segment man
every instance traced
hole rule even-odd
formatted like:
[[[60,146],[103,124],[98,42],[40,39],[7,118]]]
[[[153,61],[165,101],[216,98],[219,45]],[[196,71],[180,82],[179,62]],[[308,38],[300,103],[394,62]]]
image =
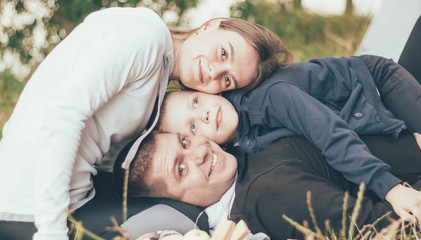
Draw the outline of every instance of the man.
[[[329,166],[316,148],[303,137],[289,137],[278,140],[267,149],[255,154],[236,153],[235,156],[226,152],[215,143],[203,137],[197,136],[189,137],[178,134],[161,133],[152,135],[143,143],[130,167],[128,195],[132,197],[146,196],[167,197],[203,207],[222,205],[226,216],[235,221],[245,220],[252,232],[265,232],[273,239],[299,238],[303,236],[281,217],[285,215],[300,223],[306,220],[311,223],[311,218],[307,210],[306,195],[310,190],[312,204],[318,225],[323,231],[326,219],[330,219],[330,227],[337,233],[342,227],[343,200],[345,191],[350,193],[346,208],[346,226],[349,226],[349,217],[356,204],[356,197],[358,186],[348,181],[340,174]],[[418,190],[421,188],[421,152],[409,132],[403,132],[398,140],[386,136],[366,137],[365,142],[370,147],[372,142],[376,141],[376,146],[381,146],[381,149],[371,149],[374,154],[379,154],[392,168],[392,173],[411,184]],[[366,192],[361,205],[359,216],[356,223],[359,227],[373,223],[379,218],[394,209],[386,202],[379,199],[371,192]],[[390,159],[387,151],[395,151],[389,146],[393,140],[401,146],[405,146],[409,151],[403,152],[399,160]],[[383,228],[390,223],[386,217],[376,224],[376,228]],[[210,220],[215,212],[207,211]],[[420,199],[411,203],[416,205],[421,203]],[[230,193],[235,185],[235,195]],[[398,218],[393,212],[390,217]],[[414,212],[413,216],[418,216],[419,212]],[[218,202],[222,197],[223,201]]]

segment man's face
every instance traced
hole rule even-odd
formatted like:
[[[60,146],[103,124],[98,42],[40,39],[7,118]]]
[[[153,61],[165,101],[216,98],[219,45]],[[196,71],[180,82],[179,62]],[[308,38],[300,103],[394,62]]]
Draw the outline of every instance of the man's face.
[[[178,91],[168,95],[165,100],[165,112],[163,113],[160,125],[160,130],[164,132],[176,132],[191,136],[197,135],[204,136],[219,144],[222,144],[231,141],[235,137],[238,124],[238,115],[234,107],[228,100],[221,96],[194,91]]]
[[[167,189],[161,189],[160,197],[168,197],[192,204],[205,207],[217,202],[228,189],[234,181],[237,168],[237,161],[234,156],[222,150],[219,145],[201,136],[193,136],[191,137],[174,133],[157,134],[155,141],[156,149],[151,167],[149,173],[149,183],[160,180],[165,183]]]

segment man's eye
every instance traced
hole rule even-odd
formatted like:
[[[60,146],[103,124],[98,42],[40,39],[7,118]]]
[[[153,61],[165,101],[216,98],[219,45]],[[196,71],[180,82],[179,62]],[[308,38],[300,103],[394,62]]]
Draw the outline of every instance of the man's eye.
[[[182,147],[185,149],[187,146],[187,140],[186,140],[183,138],[181,142],[182,143]]]
[[[198,98],[195,98],[193,101],[193,107],[195,108],[199,107],[198,106],[199,101]]]
[[[221,55],[223,60],[226,60],[227,56],[226,51],[223,47],[221,50]]]
[[[180,176],[184,175],[186,167],[184,163],[182,161],[179,165],[179,171],[178,169],[179,173]]]
[[[191,132],[194,134],[196,131],[197,125],[196,127],[196,122],[191,122],[190,127]]]
[[[227,76],[225,76],[225,83],[227,89],[231,84],[230,78]]]

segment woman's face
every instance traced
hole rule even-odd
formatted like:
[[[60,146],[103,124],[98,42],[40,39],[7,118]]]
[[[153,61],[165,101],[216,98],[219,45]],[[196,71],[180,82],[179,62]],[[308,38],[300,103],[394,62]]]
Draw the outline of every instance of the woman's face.
[[[219,144],[222,144],[230,141],[236,136],[236,132],[238,125],[238,115],[234,107],[228,100],[221,96],[217,95],[208,94],[196,91],[177,91],[179,92],[174,92],[165,97],[165,112],[162,114],[159,129],[164,132],[170,132],[181,133],[190,136],[204,136]]]
[[[202,26],[196,34],[194,34],[183,42],[178,52],[173,75],[180,79],[185,86],[199,91],[213,94],[225,91],[242,88],[248,85],[254,81],[257,75],[257,66],[259,59],[258,55],[254,48],[249,44],[236,32],[219,29],[220,20],[215,19]]]

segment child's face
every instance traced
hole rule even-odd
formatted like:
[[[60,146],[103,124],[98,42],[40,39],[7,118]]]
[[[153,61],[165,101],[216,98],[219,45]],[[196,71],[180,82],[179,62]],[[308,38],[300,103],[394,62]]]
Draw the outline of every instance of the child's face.
[[[238,115],[233,106],[229,101],[221,96],[194,91],[179,91],[169,94],[165,99],[165,111],[161,117],[160,130],[166,132],[176,132],[185,134],[189,136],[197,135],[204,136],[219,144],[227,143],[235,137],[238,124]]]

